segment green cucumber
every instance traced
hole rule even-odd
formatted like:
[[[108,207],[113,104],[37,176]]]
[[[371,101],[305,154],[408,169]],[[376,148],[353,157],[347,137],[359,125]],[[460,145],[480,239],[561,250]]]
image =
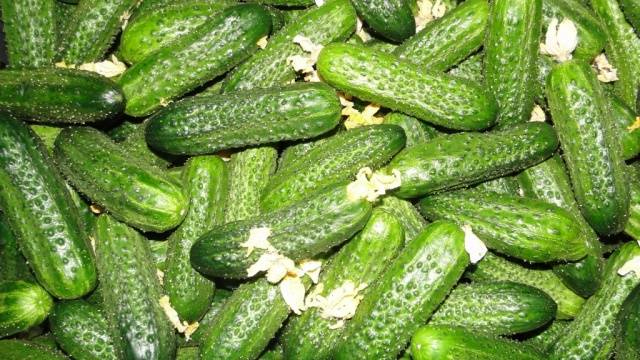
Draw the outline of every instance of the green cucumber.
[[[56,23],[55,28],[57,33],[56,42],[56,49],[60,49],[67,33],[66,29],[69,23],[68,19],[69,20],[72,16],[74,12],[77,7],[77,3],[68,3],[60,1],[54,1],[55,5],[54,12],[54,16]]]
[[[592,359],[609,340],[613,340],[616,317],[625,299],[629,294],[640,282],[640,278],[633,271],[623,276],[617,272],[627,261],[640,256],[640,248],[635,241],[624,245],[609,258],[605,268],[602,285],[594,295],[586,301],[582,310],[568,328],[558,340],[553,347],[550,354],[550,359]]]
[[[446,359],[475,360],[509,359],[514,360],[540,360],[545,359],[544,355],[534,348],[517,342],[487,335],[466,329],[446,326],[435,326],[429,325],[418,330],[413,336],[411,342],[411,350],[412,358],[416,360],[442,360]]]
[[[100,121],[120,114],[124,107],[124,96],[119,86],[108,79],[96,74],[79,70],[67,69],[33,69],[31,70],[0,70],[0,105],[6,112],[29,121],[65,123],[82,123]]]
[[[470,0],[463,3],[446,14],[441,18],[429,22],[424,29],[408,39],[395,49],[394,54],[401,58],[414,63],[433,72],[444,72],[457,64],[478,50],[483,43],[489,12],[489,5],[487,0]]]
[[[388,263],[394,259],[404,244],[404,235],[401,223],[394,216],[380,208],[376,208],[362,231],[351,240],[334,256],[330,259],[328,264],[323,268],[319,283],[311,292],[315,291],[320,295],[326,297],[348,281],[357,286],[372,286],[384,271]],[[283,334],[281,341],[284,347],[285,358],[293,360],[314,359],[329,359],[333,348],[338,342],[342,333],[341,327],[337,329],[332,326],[338,320],[323,318],[320,309],[310,307],[301,315],[290,320]]]
[[[245,4],[228,8],[189,34],[160,49],[128,69],[119,80],[127,99],[125,112],[132,116],[147,116],[169,102],[226,72],[247,58],[258,49],[257,43],[259,39],[267,35],[271,28],[270,14],[259,5]]]
[[[287,8],[290,7],[296,8],[297,7],[307,7],[315,4],[313,0],[248,0],[248,2],[252,2],[274,6]]]
[[[400,171],[402,185],[393,193],[398,197],[411,198],[427,194],[470,185],[506,175],[539,163],[551,155],[559,145],[553,128],[545,123],[528,123],[514,126],[508,130],[483,133],[473,133],[469,132],[441,136],[426,143],[404,150],[397,155],[384,170],[389,173]]]
[[[63,180],[58,174],[45,148],[29,128],[18,121],[4,116],[0,122],[0,198],[0,206],[13,233],[18,240],[19,246],[40,284],[55,297],[67,299],[80,297],[92,290],[96,282],[96,269],[86,235],[82,228],[79,215]]]
[[[389,40],[400,43],[416,33],[416,25],[410,5],[410,2],[402,0],[352,0],[352,3],[360,18],[376,33]]]
[[[189,199],[189,210],[183,222],[169,238],[169,247],[167,255],[164,283],[165,294],[169,296],[173,307],[177,312],[180,319],[190,323],[200,319],[208,309],[214,293],[214,286],[213,282],[199,274],[192,268],[189,259],[190,248],[197,238],[208,230],[224,221],[224,213],[228,182],[228,175],[226,165],[221,159],[215,156],[202,156],[189,159],[183,171],[183,179],[185,190]]]
[[[423,232],[409,243],[376,283],[368,290],[360,304],[353,319],[347,324],[341,344],[337,346],[333,358],[338,360],[347,359],[394,359],[406,346],[412,335],[432,314],[461,276],[469,262],[469,257],[464,248],[464,233],[458,226],[450,222],[440,221],[428,225]]]
[[[548,326],[540,332],[523,342],[536,348],[545,353],[547,353],[549,350],[557,340],[559,336],[563,334],[571,323],[570,321],[559,320],[555,320]]]
[[[212,327],[216,326],[215,320],[218,313],[232,293],[232,291],[219,288],[217,288],[214,294],[208,310],[199,322],[199,328],[191,335],[191,339],[195,344],[200,344],[206,335],[210,332]]]
[[[611,117],[616,122],[618,134],[622,145],[622,158],[625,160],[629,160],[640,154],[640,131],[632,127],[637,118],[635,112],[616,96],[612,96],[610,104],[611,108]]]
[[[21,340],[12,339],[10,340],[0,340],[0,358],[5,359],[14,360],[68,360],[69,358],[59,352],[46,347],[47,346]]]
[[[429,320],[429,325],[437,325],[459,327],[472,329],[496,336],[501,335],[510,335],[527,332],[541,327],[555,318],[557,306],[551,297],[541,290],[524,284],[506,281],[507,282],[494,282],[463,284],[457,286]]]
[[[529,121],[534,104],[534,94],[532,90],[535,86],[537,77],[537,61],[538,57],[542,23],[542,0],[496,0],[492,1],[487,32],[484,44],[484,61],[486,84],[495,97],[499,107],[498,126],[503,128]]]
[[[621,148],[615,122],[612,120],[603,90],[593,71],[588,65],[572,61],[556,65],[547,79],[547,96],[555,127],[559,138],[577,202],[584,217],[597,233],[601,235],[613,234],[622,230],[627,219],[629,202],[629,190],[625,175],[624,164],[621,155]]]
[[[422,120],[445,127],[460,130],[482,130],[494,124],[496,112],[496,104],[492,96],[477,83],[443,74],[427,72],[420,67],[407,61],[399,60],[394,56],[373,50],[362,45],[332,44],[322,48],[317,63],[318,72],[325,82],[338,89],[363,100],[370,101],[385,107],[414,116]]]
[[[376,38],[372,38],[364,43],[364,45],[377,51],[388,53],[393,53],[394,51],[398,46],[398,45]],[[353,35],[359,39],[361,38],[355,34]]]
[[[55,12],[56,0],[2,0],[0,3],[5,36],[8,53],[9,66],[13,68],[34,68],[52,66],[56,53],[56,29]]]
[[[16,281],[8,281],[0,283],[0,338],[4,337],[25,331],[43,322],[49,314],[53,306],[53,300],[49,294],[41,287],[34,283],[18,280]]]
[[[17,238],[16,237],[11,230],[4,214],[0,213],[0,282],[6,281],[21,280],[34,281],[33,275],[32,275],[24,257],[20,251]]]
[[[204,154],[226,149],[244,147],[289,140],[307,139],[321,135],[337,126],[341,118],[341,106],[336,92],[324,83],[304,83],[269,89],[261,89],[208,96],[195,97],[170,105],[154,115],[151,119],[146,131],[146,139],[151,146],[160,151],[173,154]]]
[[[174,330],[160,305],[160,285],[151,261],[151,255],[146,239],[132,229],[106,215],[101,215],[96,222],[93,235],[96,243],[96,253],[106,317],[113,331],[117,350],[122,351],[126,359],[172,359],[175,351],[175,343]]]
[[[428,224],[426,220],[422,216],[412,203],[392,196],[384,196],[379,207],[387,212],[395,216],[397,220],[399,220],[403,228],[405,236],[405,244],[407,244],[421,233]]]
[[[66,128],[57,138],[54,152],[59,166],[70,181],[79,191],[104,208],[117,218],[143,230],[161,232],[174,228],[183,220],[187,210],[186,199],[179,186],[162,170],[148,165],[137,159],[113,142],[105,135],[97,130],[85,127],[86,128]]]
[[[635,360],[640,359],[640,342],[636,332],[640,324],[640,287],[636,286],[626,299],[621,308],[617,316],[615,335],[616,347],[616,359],[623,360]]]
[[[408,148],[418,144],[423,143],[436,137],[441,134],[439,131],[425,123],[416,119],[416,118],[397,112],[391,112],[384,117],[384,123],[387,124],[397,125],[403,128],[406,138],[406,143],[405,147]]]
[[[137,124],[133,132],[123,140],[118,142],[121,147],[127,152],[131,153],[145,163],[151,165],[164,169],[170,166],[170,162],[157,154],[150,148],[146,140],[146,129],[150,123],[146,119],[143,123]]]
[[[176,356],[175,360],[198,360],[199,350],[197,347],[179,347],[176,352]]]
[[[153,261],[157,268],[162,271],[166,271],[166,260],[168,249],[168,241],[150,241],[149,245],[152,256]]]
[[[293,161],[273,177],[264,191],[261,204],[263,210],[271,210],[291,204],[333,185],[353,178],[360,169],[364,167],[378,168],[390,160],[405,145],[405,138],[404,131],[398,125],[377,125],[365,126],[340,133],[328,139]]]
[[[628,20],[637,32],[640,28],[640,1],[636,0],[619,0],[620,6],[624,13],[627,20]]]
[[[57,303],[49,319],[51,330],[55,337],[56,341],[66,353],[78,360],[91,360],[95,359],[114,360],[118,359],[118,354],[114,338],[109,327],[107,320],[101,310],[83,300],[75,300]]]
[[[48,150],[52,152],[54,146],[55,140],[59,134],[63,129],[63,127],[44,125],[39,125],[35,124],[30,126],[31,130],[37,135]]]
[[[640,177],[638,164],[634,164],[629,168],[630,194],[629,218],[626,225],[625,224],[624,232],[635,240],[640,242]]]
[[[484,83],[483,64],[484,52],[479,52],[472,55],[460,63],[455,67],[448,71],[448,74],[461,78],[466,79],[480,83]]]
[[[477,191],[481,193],[485,193],[490,192],[507,195],[519,195],[520,191],[520,188],[517,182],[513,176],[506,176],[486,181],[481,183],[472,188],[472,191]]]
[[[264,352],[258,359],[259,360],[284,360],[284,356],[282,347],[280,346],[274,346],[274,348],[270,350]]]
[[[329,139],[334,135],[343,130],[339,127],[334,130],[334,131],[329,133],[324,136],[304,142],[298,142],[291,145],[285,148],[281,153],[278,159],[277,172],[282,171],[299,158],[303,156],[313,149],[313,148]]]
[[[306,259],[324,252],[348,239],[364,226],[371,212],[371,204],[365,199],[353,198],[348,195],[347,185],[339,185],[324,191],[315,196],[281,209],[244,220],[232,222],[225,225],[216,227],[199,238],[191,249],[191,262],[194,268],[203,273],[217,277],[241,279],[248,277],[247,269],[256,262],[265,251],[257,248],[248,255],[247,248],[241,245],[249,239],[250,230],[257,228],[270,228],[270,234],[267,239],[279,253],[295,261]]]
[[[544,110],[548,110],[546,95],[546,83],[548,76],[556,62],[552,57],[546,56],[539,56],[537,63],[538,69],[536,85],[534,90],[535,94],[535,100],[536,104],[540,106]],[[545,117],[546,119],[546,112]]]
[[[296,73],[293,68],[288,62],[288,58],[297,55],[308,55],[293,40],[296,35],[304,36],[316,45],[326,45],[331,42],[346,40],[356,27],[356,16],[355,11],[348,0],[332,0],[321,6],[310,10],[302,14],[271,37],[265,49],[259,52],[238,67],[228,75],[222,88],[223,92],[238,90],[246,90],[254,88],[266,88],[285,85],[296,79]]]

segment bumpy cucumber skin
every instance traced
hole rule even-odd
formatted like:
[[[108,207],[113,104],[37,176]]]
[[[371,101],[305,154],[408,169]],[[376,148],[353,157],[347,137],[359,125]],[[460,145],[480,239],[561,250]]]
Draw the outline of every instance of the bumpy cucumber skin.
[[[408,148],[418,144],[423,143],[442,134],[433,127],[413,117],[397,112],[391,112],[384,117],[384,123],[387,124],[397,125],[403,128],[406,138],[406,142],[405,147]]]
[[[53,300],[49,294],[41,287],[34,283],[18,280],[0,283],[0,338],[15,334],[29,329],[43,322],[49,314],[53,306]]]
[[[334,359],[394,359],[406,345],[412,335],[430,316],[458,280],[469,262],[469,258],[464,249],[464,234],[458,226],[450,222],[438,221],[427,226],[421,234],[409,243],[381,277],[367,292],[354,317],[346,327],[343,337],[334,354]]]
[[[161,157],[152,150],[146,140],[146,129],[149,124],[149,118],[140,124],[136,124],[136,126],[132,133],[127,136],[124,140],[119,141],[119,145],[127,152],[131,153],[140,160],[147,164],[163,169],[165,169],[170,166],[170,162]]]
[[[361,168],[368,167],[375,169],[385,164],[399,151],[404,147],[406,140],[404,132],[400,126],[381,124],[361,127],[337,134],[315,147],[306,154],[292,161],[288,166],[277,173],[270,181],[262,197],[261,206],[264,211],[277,209],[301,200],[319,191],[336,184],[353,178]]]
[[[133,158],[105,135],[94,129],[86,127],[84,128],[67,128],[57,137],[54,151],[57,162],[66,176],[77,189],[95,202],[102,206],[115,217],[145,231],[162,232],[176,227],[183,219],[187,210],[187,201],[179,185],[163,171]]]
[[[515,195],[519,194],[520,188],[517,182],[514,177],[510,176],[506,176],[486,181],[481,183],[471,189],[473,191],[477,191],[481,193],[491,192],[500,194],[509,195]]]
[[[410,198],[481,182],[506,175],[539,163],[551,155],[559,145],[553,127],[543,123],[528,123],[514,126],[508,130],[484,133],[463,133],[441,136],[428,142],[399,152],[385,169],[389,173],[397,169],[401,174],[402,184],[394,193],[397,197]]]
[[[479,52],[472,55],[447,72],[449,74],[461,78],[480,83],[484,82],[483,68],[483,64],[484,52]]]
[[[394,42],[401,42],[415,34],[416,26],[414,17],[408,1],[398,0],[353,0],[352,3],[358,14],[367,25],[376,33]]]
[[[102,120],[112,117],[120,113],[124,108],[124,96],[119,86],[108,79],[96,74],[79,70],[67,69],[33,69],[31,70],[0,70],[0,106],[8,113],[29,121],[67,123],[84,123]]]
[[[616,96],[610,96],[611,117],[617,124],[616,130],[617,129],[622,147],[622,158],[625,160],[629,160],[640,154],[640,133],[637,129],[629,130],[629,127],[636,121],[636,115],[634,111],[626,105],[625,105],[623,101]]]
[[[258,49],[256,42],[270,32],[271,22],[269,13],[259,5],[245,4],[226,9],[191,33],[155,52],[130,68],[119,79],[127,100],[125,112],[132,116],[145,116],[152,113],[166,103],[225,73],[239,63],[246,59]]]
[[[380,208],[375,208],[365,228],[342,248],[323,269],[321,278],[317,286],[322,286],[322,291],[318,293],[325,297],[346,281],[350,281],[357,286],[364,284],[371,287],[386,268],[389,262],[393,260],[404,245],[404,232],[401,224],[395,216]],[[336,320],[322,318],[319,309],[312,308],[305,311],[302,315],[291,319],[284,332],[281,341],[284,346],[285,359],[296,360],[329,359],[333,348],[338,341],[342,333],[341,329],[330,328]]]
[[[625,15],[627,20],[628,20],[637,32],[640,27],[640,1],[636,0],[619,0],[620,5]]]
[[[384,196],[379,207],[387,212],[395,216],[401,223],[405,234],[405,245],[407,244],[421,233],[427,225],[428,223],[422,216],[412,203],[392,196]]]
[[[211,303],[209,308],[205,314],[200,320],[198,329],[192,334],[191,339],[195,344],[200,344],[204,338],[210,331],[212,327],[216,326],[215,320],[218,313],[223,307],[227,299],[231,297],[232,291],[224,289],[218,288],[215,292]]]
[[[443,74],[425,72],[422,68],[407,61],[399,60],[395,56],[373,50],[362,45],[331,44],[323,48],[318,58],[317,67],[319,74],[328,84],[356,97],[411,115],[428,122],[445,127],[460,130],[481,130],[489,127],[494,124],[496,113],[496,104],[494,98],[477,83]]]
[[[546,270],[527,268],[498,256],[488,253],[475,267],[468,275],[473,281],[483,282],[490,281],[512,281],[532,286],[542,290],[552,297],[558,306],[557,319],[568,319],[572,318],[578,314],[585,300],[577,295],[564,285],[562,281],[550,270]]]
[[[293,68],[288,62],[288,58],[295,55],[306,55],[299,45],[293,42],[293,38],[297,35],[305,36],[313,43],[319,45],[326,45],[332,42],[346,40],[356,27],[356,13],[348,0],[332,0],[323,5],[302,14],[270,38],[266,48],[239,66],[227,76],[222,88],[223,92],[256,88],[265,88],[284,85],[296,79],[296,73]]]
[[[523,342],[545,353],[549,351],[549,350],[557,340],[557,338],[563,334],[571,323],[570,321],[559,320],[555,320],[541,332]]]
[[[630,195],[629,218],[625,227],[624,232],[635,240],[640,240],[640,177],[638,171],[640,171],[638,164],[634,164],[629,168],[630,190]]]
[[[174,330],[160,306],[159,301],[161,292],[155,270],[150,260],[151,256],[146,239],[132,229],[106,215],[100,215],[94,228],[94,234],[102,294],[104,298],[104,308],[108,313],[106,317],[115,335],[116,346],[127,359],[172,359],[175,351]],[[124,275],[121,269],[126,269]]]
[[[211,303],[214,292],[214,283],[196,272],[191,266],[189,258],[190,248],[197,238],[208,230],[224,221],[224,211],[227,194],[228,176],[226,165],[221,159],[215,156],[192,157],[187,163],[183,173],[183,185],[189,199],[189,209],[184,221],[170,237],[167,255],[164,283],[165,294],[170,297],[173,308],[178,312],[180,319],[191,323],[199,319],[206,311]]]
[[[76,300],[57,303],[49,319],[51,330],[55,337],[56,341],[66,353],[70,354],[74,359],[83,360],[103,359],[106,360],[117,360],[118,351],[115,345],[115,341],[108,323],[101,310],[83,300]]]
[[[558,340],[551,351],[550,359],[592,359],[608,341],[613,339],[616,317],[624,301],[629,294],[640,282],[640,278],[632,272],[624,276],[618,274],[619,268],[632,258],[640,256],[640,248],[637,243],[633,242],[624,245],[610,257],[605,268],[602,285],[598,291],[590,298],[585,303],[582,310],[564,333]]]
[[[591,68],[586,64],[570,61],[558,65],[553,69],[547,80],[547,97],[574,190],[575,196],[584,217],[597,233],[604,235],[614,234],[622,230],[627,219],[629,202],[629,188],[626,180],[625,165],[622,159],[618,133],[601,86]]]
[[[443,72],[454,66],[475,52],[483,43],[488,18],[489,8],[487,0],[470,0],[463,3],[442,17],[427,24],[425,28],[415,35],[405,41],[392,52],[402,59],[412,62],[432,72]]]
[[[414,360],[443,360],[447,359],[474,360],[511,359],[516,360],[543,360],[545,356],[532,347],[508,340],[487,335],[466,329],[455,327],[429,325],[420,329],[413,335],[411,343],[411,355]]]
[[[291,7],[307,7],[314,4],[314,0],[248,0],[248,2],[252,2],[269,5],[273,6]],[[289,9],[284,10],[289,12]]]
[[[56,41],[55,0],[2,0],[0,3],[8,53],[9,66],[13,68],[38,68],[52,65],[56,54]]]
[[[496,0],[491,3],[488,29],[484,43],[485,56],[484,60],[486,84],[494,95],[499,107],[498,126],[504,128],[529,120],[534,104],[534,92],[537,76],[537,63],[542,22],[542,0]]]
[[[640,358],[640,342],[636,332],[640,325],[640,287],[636,287],[625,300],[617,317],[615,334],[616,344],[616,359],[623,360],[635,360]]]
[[[18,280],[34,281],[33,275],[32,275],[24,257],[20,251],[17,238],[16,237],[11,230],[4,214],[0,213],[0,282]]]
[[[147,129],[146,137],[149,144],[160,151],[173,154],[197,154],[212,153],[219,150],[290,140],[308,139],[322,134],[334,128],[341,119],[341,108],[338,96],[328,85],[319,83],[295,84],[280,88],[260,89],[243,92],[234,92],[220,95],[196,97],[170,105],[153,116]]]
[[[63,180],[54,168],[46,149],[28,127],[9,117],[3,117],[0,123],[0,183],[2,187],[0,194],[0,206],[13,233],[17,237],[20,248],[41,285],[55,297],[66,299],[77,298],[89,292],[96,285],[96,270],[92,254],[78,214]]]
[[[46,347],[46,346],[22,340],[12,339],[10,340],[0,340],[0,358],[5,359],[36,360],[69,360],[64,354]]]
[[[136,11],[136,16],[130,20],[122,34],[119,47],[119,55],[127,62],[133,64],[139,62],[155,51],[194,31],[226,7],[236,4],[234,0],[218,0],[214,1],[198,0],[189,0],[150,9],[141,13]]]
[[[194,268],[203,273],[217,277],[241,279],[247,278],[247,269],[256,262],[264,251],[257,249],[247,256],[247,248],[241,246],[249,237],[250,229],[268,227],[271,231],[268,241],[283,255],[295,261],[313,257],[341,243],[363,228],[371,212],[371,204],[363,199],[349,199],[346,185],[338,185],[303,201],[282,209],[244,220],[230,223],[215,228],[200,237],[191,250],[191,262]]]

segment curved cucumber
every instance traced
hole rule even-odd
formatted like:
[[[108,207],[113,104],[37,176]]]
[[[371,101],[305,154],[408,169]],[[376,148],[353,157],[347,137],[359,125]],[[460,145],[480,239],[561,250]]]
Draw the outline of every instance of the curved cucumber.
[[[43,322],[49,314],[53,306],[53,300],[49,294],[41,287],[37,284],[19,280],[17,281],[8,281],[0,283],[0,338],[15,334],[29,329]]]
[[[416,26],[410,5],[410,2],[402,0],[352,0],[352,3],[358,14],[367,25],[376,33],[386,38],[395,42],[401,42],[415,33]]]
[[[614,337],[616,342],[616,359],[623,360],[634,360],[640,358],[640,339],[637,335],[637,330],[640,325],[640,287],[636,287],[628,296],[622,306],[620,311],[617,316],[616,329]]]
[[[9,340],[0,340],[0,358],[4,359],[37,360],[68,360],[68,358],[63,354],[57,351],[51,349],[43,345],[16,339]]]

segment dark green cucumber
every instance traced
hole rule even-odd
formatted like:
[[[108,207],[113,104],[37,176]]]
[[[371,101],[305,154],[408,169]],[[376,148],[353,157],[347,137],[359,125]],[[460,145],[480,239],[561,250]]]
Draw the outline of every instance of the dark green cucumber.
[[[422,216],[412,203],[392,196],[386,196],[382,198],[380,207],[387,212],[394,215],[401,223],[405,234],[405,244],[407,244],[422,232],[428,223]]]
[[[568,328],[558,340],[553,347],[550,354],[550,359],[592,359],[608,341],[613,340],[616,317],[624,301],[632,290],[640,283],[640,278],[633,271],[623,276],[618,273],[619,269],[628,261],[640,256],[640,248],[637,243],[633,242],[624,245],[609,258],[605,268],[602,285],[598,291],[590,298],[585,303],[582,310]]]
[[[406,143],[405,147],[409,148],[413,146],[428,141],[442,134],[439,131],[427,124],[413,117],[397,112],[391,112],[384,117],[384,123],[387,124],[397,125],[403,128],[406,138]]]
[[[191,341],[197,344],[200,344],[206,335],[210,332],[212,327],[216,326],[215,320],[218,313],[223,307],[228,298],[230,298],[232,291],[219,288],[216,289],[209,308],[199,322],[199,327],[191,336]]]
[[[341,106],[336,92],[324,83],[309,83],[307,84],[295,84],[280,88],[262,89],[191,98],[166,107],[152,117],[146,133],[147,142],[156,149],[170,154],[200,154],[211,153],[222,150],[289,140],[307,139],[318,136],[334,128],[340,121]]]
[[[481,183],[474,187],[473,186],[473,191],[477,191],[481,193],[485,193],[490,192],[507,195],[519,195],[520,188],[516,179],[512,176],[506,176],[486,181]]]
[[[551,297],[541,290],[530,286],[514,282],[480,282],[482,283],[461,284],[456,287],[429,320],[429,325],[436,325],[460,327],[477,330],[493,335],[510,335],[527,332],[542,327],[555,317],[557,306]]]
[[[428,23],[425,28],[405,41],[392,52],[402,59],[412,62],[432,72],[441,72],[446,71],[474,53],[483,44],[489,11],[489,5],[487,0],[470,0],[463,3],[440,18]]]
[[[63,354],[55,350],[50,349],[43,345],[16,339],[12,339],[10,340],[0,340],[0,358],[12,360],[67,360],[70,359]]]
[[[601,86],[594,73],[588,65],[572,61],[555,66],[547,80],[547,98],[561,145],[577,202],[584,217],[597,233],[604,235],[614,234],[622,230],[628,216],[629,194],[616,124],[611,117],[609,108]]]
[[[118,360],[118,351],[115,344],[115,340],[112,334],[107,320],[101,310],[94,306],[83,300],[75,300],[57,303],[49,319],[51,330],[55,337],[56,341],[66,353],[78,360],[91,360],[95,359],[108,360]]]
[[[133,64],[139,62],[155,51],[194,31],[200,26],[211,20],[213,16],[228,7],[237,3],[232,0],[189,0],[176,2],[163,6],[152,7],[148,11],[136,12],[136,16],[130,20],[122,34],[119,47],[119,55],[127,62]]]
[[[242,279],[248,277],[247,269],[256,262],[265,251],[257,248],[247,256],[247,248],[240,246],[249,239],[250,230],[257,228],[269,228],[271,233],[267,239],[279,253],[295,261],[306,259],[324,252],[348,239],[364,226],[371,212],[371,204],[365,199],[353,198],[348,195],[347,185],[342,184],[326,190],[312,197],[278,210],[244,220],[232,222],[215,228],[201,236],[191,249],[191,262],[195,269],[203,273],[218,277]]]
[[[6,281],[21,280],[34,281],[33,275],[32,275],[24,257],[20,251],[17,238],[16,237],[11,230],[4,214],[0,213],[0,282]]]
[[[635,360],[640,359],[640,339],[637,335],[637,330],[640,325],[640,287],[636,286],[626,299],[621,308],[617,316],[615,335],[616,347],[616,359],[621,360]]]
[[[4,31],[8,53],[9,66],[15,68],[33,68],[44,67],[52,65],[56,54],[56,39],[55,0],[4,0],[0,2],[2,13],[2,20],[4,24]]]
[[[397,125],[377,125],[365,126],[340,133],[328,139],[317,146],[304,155],[292,161],[288,166],[277,173],[270,181],[262,197],[261,205],[263,210],[273,210],[301,200],[323,189],[333,185],[353,178],[362,167],[378,168],[386,163],[399,151],[403,148],[405,141],[404,131]]]
[[[413,333],[427,320],[461,276],[469,262],[469,257],[464,248],[464,232],[456,225],[450,222],[440,221],[428,225],[422,233],[409,243],[381,277],[366,293],[354,317],[347,325],[341,344],[337,346],[333,358],[338,360],[349,359],[396,359],[397,355],[405,348]]]
[[[376,33],[392,41],[400,43],[416,33],[416,25],[410,5],[410,2],[401,0],[353,0],[352,3],[358,14],[367,25]]]
[[[258,49],[257,41],[269,33],[271,28],[270,14],[259,5],[246,4],[228,8],[189,34],[160,49],[128,69],[119,80],[127,99],[125,113],[134,116],[145,116],[152,113],[168,102],[173,100],[226,72],[247,58]]]
[[[514,126],[508,130],[483,133],[463,133],[441,136],[428,142],[403,151],[397,155],[385,169],[389,173],[396,170],[400,172],[402,185],[395,191],[395,195],[404,198],[409,198],[477,183],[506,175],[539,163],[551,155],[559,145],[553,128],[545,123],[528,123]]]
[[[555,320],[541,332],[538,333],[534,336],[524,341],[527,344],[545,353],[549,351],[549,350],[557,340],[566,330],[571,323],[570,321],[559,320]]]
[[[57,161],[63,172],[74,186],[93,201],[103,207],[115,217],[145,231],[162,232],[176,227],[183,219],[187,210],[187,202],[180,187],[163,171],[140,161],[113,142],[104,134],[92,128],[67,128],[56,139],[55,154]]]
[[[173,307],[179,315],[180,319],[191,323],[199,319],[207,310],[211,302],[214,291],[214,284],[195,271],[191,266],[189,258],[189,252],[192,245],[199,236],[215,226],[224,222],[224,213],[228,182],[228,175],[226,165],[221,159],[215,156],[204,156],[190,158],[183,171],[183,185],[189,199],[189,210],[184,220],[180,226],[169,238],[169,247],[167,255],[164,283],[165,294],[169,296]]]
[[[622,145],[622,158],[625,160],[629,160],[640,154],[640,131],[632,126],[637,118],[635,112],[616,96],[611,96],[610,99],[611,113],[611,117],[617,124],[616,129],[619,135],[620,141]]]
[[[356,13],[348,0],[332,0],[323,5],[302,14],[271,37],[265,49],[259,52],[238,67],[228,75],[222,88],[223,92],[238,90],[246,90],[254,88],[266,88],[285,85],[296,79],[296,73],[287,59],[295,55],[307,55],[293,40],[296,35],[304,36],[316,45],[326,45],[332,42],[346,40],[356,27]]]
[[[343,247],[322,270],[322,274],[318,285],[311,292],[315,291],[320,295],[325,297],[348,281],[357,286],[372,286],[404,245],[404,234],[401,223],[395,216],[380,208],[375,208],[365,228]],[[286,328],[281,341],[284,347],[285,358],[293,360],[316,359],[329,359],[333,348],[338,342],[342,333],[342,329],[332,327],[337,319],[326,319],[321,316],[321,310],[317,308],[311,308],[304,311],[302,315],[291,319]]]
[[[619,0],[620,6],[624,13],[627,20],[628,20],[637,32],[640,28],[640,1],[636,0]]]
[[[131,153],[137,158],[147,164],[155,166],[159,168],[165,169],[170,166],[170,162],[153,151],[149,146],[146,140],[146,129],[149,124],[149,120],[146,120],[139,124],[135,124],[136,126],[132,133],[128,135],[124,140],[118,141],[119,145],[127,152]]]
[[[33,69],[31,70],[0,70],[0,105],[4,111],[29,121],[67,123],[80,123],[93,122],[106,119],[121,113],[124,107],[124,96],[119,86],[108,79],[96,74],[79,70],[67,69]]]
[[[535,86],[537,77],[537,61],[538,57],[542,23],[542,0],[496,0],[492,1],[487,32],[484,44],[484,61],[486,84],[495,97],[499,106],[498,125],[504,128],[529,120],[534,104],[534,94],[532,90]]]
[[[634,164],[629,169],[630,204],[629,209],[629,218],[626,225],[625,224],[624,232],[635,240],[640,242],[640,177],[638,164]]]
[[[326,141],[339,132],[343,132],[343,129],[339,127],[333,131],[317,139],[313,139],[305,142],[299,142],[291,145],[285,148],[281,153],[278,159],[277,172],[283,171],[287,167],[298,159],[306,154],[318,145]]]
[[[448,74],[475,82],[484,83],[483,64],[484,52],[479,52],[472,55],[460,63],[455,67],[448,71]]]
[[[96,269],[86,235],[82,229],[79,215],[63,180],[58,174],[48,155],[47,151],[30,129],[18,121],[8,117],[3,117],[0,121],[0,194],[0,206],[13,233],[18,240],[19,246],[40,284],[55,297],[67,299],[79,297],[87,293],[96,285]]]
[[[96,222],[93,235],[96,243],[96,254],[107,321],[109,321],[118,350],[123,352],[125,359],[172,359],[175,351],[175,343],[174,330],[160,306],[160,285],[156,276],[156,272],[150,260],[151,256],[146,239],[134,230],[106,215],[101,215]]]
[[[416,360],[441,360],[448,359],[471,360],[489,360],[500,359],[523,360],[541,360],[546,358],[544,354],[532,347],[513,341],[487,335],[466,329],[454,327],[429,325],[418,330],[413,336],[411,342],[411,350],[412,358]]]
[[[492,96],[477,83],[443,74],[427,72],[422,68],[407,61],[399,60],[395,56],[376,51],[362,45],[332,44],[327,46],[321,51],[317,64],[318,71],[323,80],[342,91],[366,101],[370,101],[388,108],[411,115],[428,122],[449,128],[460,130],[482,130],[494,124],[496,112],[496,104]]]
[[[4,337],[25,331],[43,322],[49,314],[53,306],[53,300],[49,294],[41,287],[34,283],[18,280],[16,281],[8,281],[0,283],[0,338]]]

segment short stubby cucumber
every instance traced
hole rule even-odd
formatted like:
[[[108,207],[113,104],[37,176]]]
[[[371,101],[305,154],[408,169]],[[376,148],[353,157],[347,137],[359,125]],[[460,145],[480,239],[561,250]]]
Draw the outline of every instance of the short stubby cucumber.
[[[622,306],[617,316],[616,329],[614,335],[616,343],[616,359],[623,360],[634,360],[640,358],[640,339],[637,337],[636,332],[640,323],[640,287],[636,287],[628,296]]]
[[[19,280],[15,281],[8,281],[0,283],[0,338],[4,337],[28,330],[32,327],[40,324],[46,319],[53,307],[53,300],[49,294],[41,287],[34,283]]]
[[[361,19],[368,25],[371,30],[385,38],[395,42],[401,42],[415,33],[416,29],[416,24],[412,12],[409,1],[399,0],[353,0],[352,3]]]
[[[0,358],[5,359],[36,360],[68,360],[67,356],[60,352],[43,345],[16,339],[12,339],[8,340],[0,340]]]
[[[318,136],[334,128],[341,119],[341,106],[335,91],[325,84],[318,83],[295,84],[280,88],[262,89],[191,98],[168,106],[153,116],[146,131],[146,137],[149,144],[156,149],[170,154],[204,154],[226,149],[257,145],[281,141],[306,139]]]
[[[495,121],[497,107],[494,98],[477,83],[443,74],[428,72],[410,62],[398,59],[392,55],[373,50],[362,45],[332,44],[322,48],[317,63],[318,72],[323,80],[333,87],[364,100],[373,102],[382,106],[411,115],[428,122],[445,127],[460,130],[480,130],[490,127]]]

